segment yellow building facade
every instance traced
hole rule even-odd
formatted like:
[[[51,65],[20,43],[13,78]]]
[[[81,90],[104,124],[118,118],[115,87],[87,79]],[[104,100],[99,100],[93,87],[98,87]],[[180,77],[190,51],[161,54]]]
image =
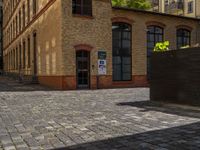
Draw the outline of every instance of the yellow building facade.
[[[165,13],[177,15],[200,18],[200,1],[198,0],[150,0],[151,4],[152,4],[152,8],[149,10],[163,13]]]
[[[23,80],[36,80],[41,84],[57,89],[70,90],[86,88],[94,89],[99,88],[131,87],[148,86],[148,64],[149,56],[156,42],[169,40],[171,44],[170,49],[176,49],[178,45],[182,46],[187,45],[198,45],[200,38],[198,34],[199,28],[199,20],[191,18],[177,16],[131,9],[112,7],[110,0],[17,0],[12,1],[5,1],[3,6],[4,18],[3,32],[4,36],[3,42],[4,44],[4,71],[8,74],[19,77]],[[177,37],[177,32],[182,33],[186,31],[188,36]],[[181,41],[186,37],[187,41]]]

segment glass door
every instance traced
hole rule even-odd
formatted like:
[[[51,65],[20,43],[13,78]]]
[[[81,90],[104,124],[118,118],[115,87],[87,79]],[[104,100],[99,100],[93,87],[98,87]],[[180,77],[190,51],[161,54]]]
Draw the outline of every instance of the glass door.
[[[89,52],[85,51],[77,51],[76,54],[76,68],[77,68],[76,70],[77,74],[76,72],[77,80],[77,88],[83,89],[88,88],[89,88],[90,82],[90,56]]]

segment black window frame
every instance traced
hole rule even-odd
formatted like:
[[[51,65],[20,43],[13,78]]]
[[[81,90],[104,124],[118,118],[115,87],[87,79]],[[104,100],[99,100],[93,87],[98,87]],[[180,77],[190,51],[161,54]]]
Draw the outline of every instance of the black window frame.
[[[152,52],[157,42],[163,42],[164,40],[164,28],[159,26],[153,25],[149,26],[147,28],[147,54],[149,55],[148,51],[149,53],[149,51]],[[153,35],[154,38],[153,41],[149,41],[154,43],[154,46],[152,47],[149,47],[148,43],[149,43],[148,39],[149,40],[148,36],[151,35]],[[156,33],[156,29],[161,29],[161,33]],[[157,40],[155,39],[160,39],[156,37],[158,36],[161,36],[162,40]],[[149,28],[151,28],[152,27],[154,32],[150,32]],[[149,49],[151,48],[151,50]]]
[[[156,44],[156,43],[161,42],[165,41],[164,40],[164,28],[160,26],[156,25],[149,25],[151,26],[147,26],[147,79],[149,80],[151,78],[150,75],[150,61],[151,55]],[[152,42],[154,44],[152,44],[153,46],[152,47],[148,45]],[[149,40],[152,35],[153,39],[154,40],[150,40],[149,42]],[[156,32],[156,29],[160,29],[160,31],[158,32]],[[152,33],[150,28],[152,28],[153,32]],[[159,35],[160,37],[158,37]],[[161,41],[160,39],[161,38]]]
[[[195,2],[191,1],[189,2],[188,3],[188,14],[189,14],[194,12],[194,3]]]
[[[76,15],[87,16],[92,16],[92,0],[72,0],[72,14]],[[91,3],[86,5],[84,3],[86,2]]]
[[[177,49],[180,49],[181,47],[188,46],[189,45],[190,47],[191,43],[191,31],[187,29],[183,28],[179,28],[178,30],[177,28],[176,35],[176,39]],[[187,37],[189,42],[187,43],[185,43],[185,40]],[[179,44],[179,38],[181,38],[181,42]],[[185,35],[184,31],[185,32],[189,33],[187,34],[189,35]]]
[[[113,69],[112,74],[112,80],[117,82],[118,81],[132,81],[132,25],[127,23],[121,22],[116,22],[112,24],[112,28],[116,25],[117,26],[121,26],[118,32],[120,32],[119,35],[120,33],[119,41],[120,41],[119,45],[120,45],[118,50],[118,54],[116,54],[115,45],[114,47],[116,41],[114,41],[116,37],[114,37],[114,30],[116,29],[112,29],[112,45],[113,45],[112,52],[112,65]],[[130,43],[128,53],[130,54],[125,54],[127,53],[122,50],[126,48],[127,47],[123,47],[123,40],[128,40],[129,40]],[[130,34],[129,35],[130,37],[126,39],[125,38],[123,39],[122,36],[125,32],[123,32],[123,26],[126,26],[130,29],[127,31],[126,32]],[[117,71],[115,70],[115,66],[120,66],[120,79],[116,79],[119,77],[115,77]],[[121,61],[118,65],[118,63],[115,64],[114,56],[115,57],[120,57],[120,61]],[[125,62],[124,58],[126,57],[127,59],[129,56],[130,61],[129,64],[124,64]],[[128,68],[123,66],[127,66],[129,65],[130,67],[128,71],[124,71]],[[127,79],[125,79],[125,74],[130,77]]]

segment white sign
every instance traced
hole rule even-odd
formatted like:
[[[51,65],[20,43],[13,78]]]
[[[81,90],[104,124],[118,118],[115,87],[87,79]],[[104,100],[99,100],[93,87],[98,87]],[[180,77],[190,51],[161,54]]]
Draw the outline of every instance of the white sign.
[[[107,73],[106,64],[106,60],[98,60],[98,74],[101,75],[106,75]]]

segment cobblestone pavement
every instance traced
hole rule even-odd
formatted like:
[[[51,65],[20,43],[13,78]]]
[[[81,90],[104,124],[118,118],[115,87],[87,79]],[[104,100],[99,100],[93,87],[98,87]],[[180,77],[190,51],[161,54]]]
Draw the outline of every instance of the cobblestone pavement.
[[[50,149],[63,150],[133,150],[137,149],[142,150],[182,150],[186,149],[191,150],[196,150],[200,149],[200,110],[188,107],[152,102],[149,101],[149,88],[121,89],[74,91],[52,91],[37,85],[20,85],[13,81],[9,81],[4,79],[0,79],[0,150],[30,150]]]

